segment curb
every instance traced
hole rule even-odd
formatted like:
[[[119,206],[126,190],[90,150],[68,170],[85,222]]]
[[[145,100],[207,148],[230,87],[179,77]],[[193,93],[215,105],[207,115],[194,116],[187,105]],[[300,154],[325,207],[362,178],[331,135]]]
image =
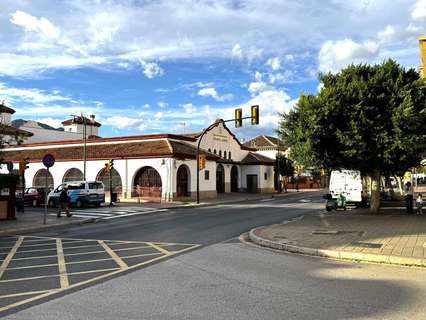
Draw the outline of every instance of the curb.
[[[261,246],[284,251],[301,254],[348,261],[367,262],[387,264],[394,265],[420,267],[426,267],[426,259],[413,258],[407,257],[385,255],[356,252],[351,252],[336,250],[321,249],[305,247],[276,242],[261,237],[255,234],[255,231],[264,228],[264,226],[250,230],[248,236],[251,241]]]
[[[24,233],[43,231],[47,230],[56,229],[63,229],[68,227],[82,225],[96,222],[97,218],[90,218],[79,221],[77,221],[64,224],[60,224],[42,225],[25,228],[26,227],[20,228],[9,229],[4,231],[0,231],[0,236],[13,235]]]

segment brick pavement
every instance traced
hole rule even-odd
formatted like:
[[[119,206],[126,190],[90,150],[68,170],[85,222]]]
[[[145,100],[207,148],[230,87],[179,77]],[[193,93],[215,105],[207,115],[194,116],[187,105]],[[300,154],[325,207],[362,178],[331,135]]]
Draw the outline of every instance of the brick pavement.
[[[261,244],[290,251],[347,259],[394,263],[408,265],[426,266],[426,215],[406,215],[403,210],[388,208],[377,215],[370,215],[366,209],[357,209],[350,211],[336,211],[329,213],[321,213],[304,216],[302,220],[296,220],[286,224],[280,224],[262,227],[252,230],[250,237],[260,239]]]

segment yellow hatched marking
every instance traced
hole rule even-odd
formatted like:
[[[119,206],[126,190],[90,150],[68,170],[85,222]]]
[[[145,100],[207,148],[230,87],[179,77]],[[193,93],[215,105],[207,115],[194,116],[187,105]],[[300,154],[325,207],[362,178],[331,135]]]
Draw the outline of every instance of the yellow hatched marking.
[[[40,244],[26,244],[26,242],[25,240],[21,246],[21,248],[32,247],[41,246],[56,245],[55,242],[44,243]],[[0,247],[0,249],[5,248],[7,247]]]
[[[23,237],[19,237],[12,248],[9,253],[6,257],[2,263],[0,267],[0,279],[1,279],[10,262],[21,244],[22,244],[23,240]]]
[[[59,289],[59,290],[48,292],[23,300],[17,302],[0,308],[0,312],[2,312],[22,305],[44,298],[65,290],[67,289]],[[98,276],[94,278],[70,285],[69,289],[86,285],[99,280],[107,278],[120,273],[125,270],[120,269],[116,270],[116,271]],[[165,256],[163,255],[152,259],[129,267],[129,269],[133,269],[147,265],[148,265],[154,262],[165,258]],[[172,253],[172,255],[183,252],[188,251],[201,246],[202,245],[190,245],[190,247]]]
[[[122,269],[127,269],[128,267],[126,263],[108,246],[107,246],[103,240],[98,241],[98,242],[105,250],[111,257],[120,267]]]
[[[155,253],[141,254],[137,255],[125,256],[121,258],[123,259],[134,258],[138,257],[151,256],[156,255],[160,255],[163,253],[157,252]]]
[[[13,258],[13,261],[30,260],[34,260],[39,259],[58,257],[55,255],[49,255],[47,256],[37,256],[31,257],[17,258]]]
[[[146,242],[148,245],[154,248],[162,253],[166,255],[170,255],[173,253],[169,251],[162,248],[155,244],[150,242]]]
[[[14,270],[27,269],[38,268],[47,267],[58,266],[58,264],[46,264],[44,265],[35,265],[19,267],[8,268],[8,270]]]
[[[2,295],[1,294],[0,299],[16,297],[28,295],[43,294],[41,293],[52,292],[58,291],[54,289],[55,290],[45,290],[37,291],[27,292],[4,295]]]
[[[67,288],[69,287],[69,283],[67,274],[65,261],[63,249],[61,239],[56,239],[57,248],[58,266],[59,271],[60,283],[62,289]]]

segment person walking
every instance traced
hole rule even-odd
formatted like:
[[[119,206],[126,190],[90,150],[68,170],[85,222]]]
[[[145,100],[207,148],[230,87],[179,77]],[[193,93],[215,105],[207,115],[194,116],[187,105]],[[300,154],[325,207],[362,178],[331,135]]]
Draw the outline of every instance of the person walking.
[[[64,210],[67,216],[67,217],[71,217],[72,215],[69,210],[70,198],[68,194],[68,190],[67,186],[64,186],[64,187],[60,194],[59,199],[59,210],[57,216],[57,218],[61,218],[61,214]]]
[[[422,194],[418,194],[416,201],[416,207],[417,215],[423,215],[422,208],[423,202],[422,198]]]
[[[410,214],[413,213],[413,189],[412,185],[410,181],[408,181],[405,185],[404,191],[405,195],[405,201],[406,209],[406,213]]]

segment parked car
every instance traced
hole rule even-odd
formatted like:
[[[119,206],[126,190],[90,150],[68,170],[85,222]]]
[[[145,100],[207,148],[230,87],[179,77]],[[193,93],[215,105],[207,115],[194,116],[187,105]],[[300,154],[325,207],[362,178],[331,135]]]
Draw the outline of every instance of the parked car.
[[[41,188],[29,187],[31,188],[26,188],[24,194],[24,205],[28,205],[34,207],[42,205],[45,203],[45,188]],[[16,193],[16,196],[18,200],[22,199],[22,194],[20,191]]]
[[[59,206],[59,197],[65,185],[68,187],[68,194],[70,198],[70,202],[71,206],[75,206],[78,208],[80,208],[90,204],[98,207],[105,202],[105,192],[103,183],[100,181],[77,181],[73,182],[68,182],[60,185],[48,195],[48,202],[49,206],[54,207]]]

